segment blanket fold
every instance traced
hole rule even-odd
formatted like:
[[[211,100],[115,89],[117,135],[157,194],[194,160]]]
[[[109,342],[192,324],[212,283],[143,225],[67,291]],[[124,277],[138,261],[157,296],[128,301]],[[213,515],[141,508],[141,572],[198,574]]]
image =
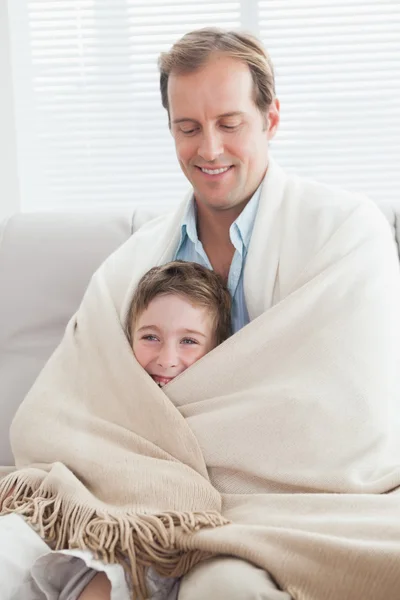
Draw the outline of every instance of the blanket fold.
[[[397,600],[400,588],[400,283],[398,260],[388,224],[373,203],[359,197],[285,175],[272,160],[264,183],[244,275],[246,300],[252,322],[161,389],[137,364],[124,333],[127,309],[138,279],[152,266],[173,259],[185,202],[173,216],[149,223],[111,256],[94,275],[79,309],[69,323],[64,338],[19,409],[10,432],[17,470],[0,480],[1,512],[16,511],[25,517],[46,541],[57,548],[76,547],[91,550],[106,561],[118,561],[128,568],[136,594],[145,599],[144,571],[151,564],[165,576],[181,576],[203,558],[226,553],[250,561],[268,571],[277,583],[296,600]]]

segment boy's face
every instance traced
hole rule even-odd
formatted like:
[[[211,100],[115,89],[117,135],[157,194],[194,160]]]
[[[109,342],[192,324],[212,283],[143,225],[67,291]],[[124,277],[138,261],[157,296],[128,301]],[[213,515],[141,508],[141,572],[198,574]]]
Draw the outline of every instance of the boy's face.
[[[215,347],[215,336],[212,316],[207,308],[197,306],[181,296],[169,294],[158,296],[152,300],[147,308],[136,320],[133,330],[133,350],[139,364],[149,373],[156,383],[162,387]]]

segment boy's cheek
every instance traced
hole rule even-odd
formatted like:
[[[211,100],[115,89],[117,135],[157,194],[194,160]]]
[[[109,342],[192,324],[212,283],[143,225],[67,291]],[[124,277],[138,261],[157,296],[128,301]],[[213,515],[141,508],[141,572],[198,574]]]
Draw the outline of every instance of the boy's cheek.
[[[153,354],[150,350],[139,343],[133,345],[133,351],[136,358],[139,363],[142,367],[146,369],[147,365],[152,361],[152,354]]]

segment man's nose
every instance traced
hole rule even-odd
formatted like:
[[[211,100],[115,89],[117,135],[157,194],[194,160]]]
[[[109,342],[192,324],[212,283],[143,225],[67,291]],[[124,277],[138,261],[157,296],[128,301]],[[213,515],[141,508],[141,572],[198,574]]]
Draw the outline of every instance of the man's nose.
[[[178,362],[178,358],[176,350],[174,345],[165,344],[161,349],[157,360],[158,364],[163,368],[171,368],[177,366]]]
[[[211,132],[203,132],[200,145],[198,151],[199,156],[209,163],[217,159],[223,152],[223,145],[221,137],[218,132],[213,131]]]

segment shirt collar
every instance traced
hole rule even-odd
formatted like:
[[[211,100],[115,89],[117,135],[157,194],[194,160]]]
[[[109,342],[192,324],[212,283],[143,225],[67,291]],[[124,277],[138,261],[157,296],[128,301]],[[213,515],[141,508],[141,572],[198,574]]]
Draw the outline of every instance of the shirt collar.
[[[250,200],[230,228],[230,234],[231,240],[235,248],[242,254],[244,246],[244,252],[247,252],[251,237],[257,212],[263,180]],[[187,236],[194,245],[199,243],[197,231],[197,223],[196,206],[193,194],[184,212],[181,228],[181,235],[180,242],[178,246],[179,251]]]
[[[231,226],[230,233],[231,240],[236,249],[242,251],[235,242],[235,232],[239,236],[245,252],[247,252],[249,246],[257,212],[258,208],[262,185],[263,181],[261,183],[243,210]]]
[[[183,217],[181,229],[181,243],[183,242],[186,236],[190,239],[193,244],[199,241],[197,233],[197,222],[196,207],[193,194],[187,206]]]

